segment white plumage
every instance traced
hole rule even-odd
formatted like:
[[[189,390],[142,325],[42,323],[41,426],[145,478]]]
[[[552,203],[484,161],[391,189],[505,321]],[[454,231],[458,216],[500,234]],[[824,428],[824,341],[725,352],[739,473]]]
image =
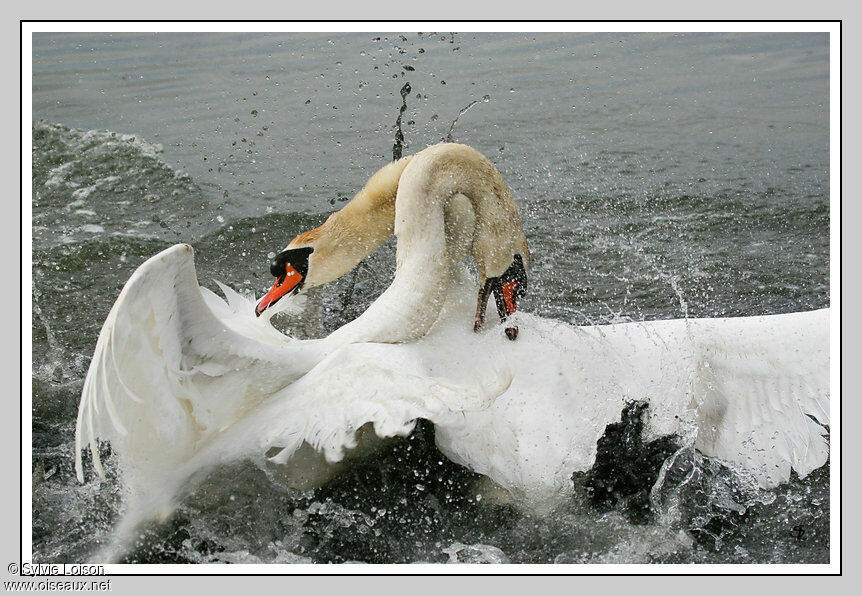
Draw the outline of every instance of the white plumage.
[[[177,244],[144,263],[129,280],[104,325],[83,391],[76,433],[78,451],[100,439],[112,441],[128,481],[137,491],[156,488],[169,498],[195,473],[230,460],[270,456],[282,463],[305,441],[335,462],[354,442],[355,431],[370,421],[379,436],[406,435],[418,417],[435,423],[438,446],[447,457],[485,475],[532,505],[550,505],[569,494],[571,473],[593,465],[597,441],[607,425],[618,420],[628,399],[650,403],[647,429],[651,436],[694,433],[697,449],[752,472],[764,488],[787,481],[792,467],[801,477],[825,463],[829,453],[824,425],[828,424],[828,311],[730,319],[694,319],[579,327],[522,313],[515,316],[522,333],[517,341],[508,341],[499,326],[477,334],[471,331],[473,293],[468,283],[453,283],[441,316],[427,336],[410,344],[340,343],[329,339],[300,341],[287,338],[253,315],[254,302],[228,290],[229,304],[197,285],[191,247]],[[82,480],[80,455],[75,465]]]

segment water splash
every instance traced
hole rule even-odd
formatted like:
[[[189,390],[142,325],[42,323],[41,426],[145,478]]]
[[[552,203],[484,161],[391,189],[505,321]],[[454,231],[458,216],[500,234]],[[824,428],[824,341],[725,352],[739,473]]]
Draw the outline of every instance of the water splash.
[[[480,103],[480,100],[472,100],[468,105],[461,109],[456,117],[451,124],[446,136],[443,140],[446,142],[454,142],[453,132],[456,125],[461,116],[477,104]],[[485,102],[489,101],[490,97],[491,96],[485,95],[481,101]]]

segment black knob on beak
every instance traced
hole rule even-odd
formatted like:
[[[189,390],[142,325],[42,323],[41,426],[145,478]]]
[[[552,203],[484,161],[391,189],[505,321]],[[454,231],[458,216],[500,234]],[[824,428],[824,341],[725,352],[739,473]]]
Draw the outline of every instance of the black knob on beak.
[[[278,254],[270,263],[270,271],[273,277],[279,278],[285,274],[286,265],[290,260],[290,256],[293,251],[287,250]]]

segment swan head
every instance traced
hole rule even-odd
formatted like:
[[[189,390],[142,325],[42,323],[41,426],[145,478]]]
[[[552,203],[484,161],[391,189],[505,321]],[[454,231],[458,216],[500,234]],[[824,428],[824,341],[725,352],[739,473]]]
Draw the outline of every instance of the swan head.
[[[347,273],[391,235],[391,222],[388,226],[367,217],[345,214],[343,210],[331,215],[322,226],[302,233],[291,241],[270,263],[270,270],[276,280],[272,287],[256,306],[255,311],[258,316],[265,310],[282,298],[332,281]],[[384,224],[394,218],[394,216],[384,218]]]
[[[270,272],[276,279],[273,285],[256,306],[255,311],[257,316],[284,297],[296,294],[306,285],[309,268],[309,258],[315,249],[310,246],[295,248],[289,246],[273,259],[270,264]]]

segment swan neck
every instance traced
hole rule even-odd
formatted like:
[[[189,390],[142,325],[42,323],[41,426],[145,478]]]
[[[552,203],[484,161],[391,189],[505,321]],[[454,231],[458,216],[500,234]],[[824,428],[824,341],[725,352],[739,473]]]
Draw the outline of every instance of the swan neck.
[[[384,167],[372,176],[366,184],[345,207],[330,216],[323,225],[309,233],[315,238],[310,270],[307,285],[311,287],[335,280],[354,268],[359,262],[378,248],[394,234],[395,200],[401,174],[412,157],[405,157]]]

